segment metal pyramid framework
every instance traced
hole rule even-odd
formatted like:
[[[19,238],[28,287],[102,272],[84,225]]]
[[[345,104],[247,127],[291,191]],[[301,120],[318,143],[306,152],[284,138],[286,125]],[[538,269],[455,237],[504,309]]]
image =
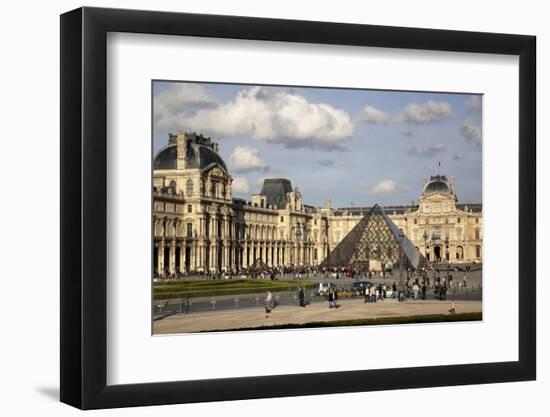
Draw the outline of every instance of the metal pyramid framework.
[[[418,250],[406,236],[399,238],[400,230],[376,203],[371,209],[331,252],[326,259],[322,262],[321,266],[353,266],[360,267],[369,264],[369,260],[380,260],[382,264],[394,266],[399,265],[400,259],[400,247],[403,251],[404,266],[416,268],[421,264],[422,258]]]

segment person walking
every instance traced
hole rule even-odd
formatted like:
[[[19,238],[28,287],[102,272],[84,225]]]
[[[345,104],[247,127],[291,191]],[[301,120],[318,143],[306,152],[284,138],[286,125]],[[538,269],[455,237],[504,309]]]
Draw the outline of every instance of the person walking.
[[[304,289],[305,288],[301,287],[299,289],[299,303],[300,307],[306,308],[305,307],[305,296]]]
[[[268,318],[270,316],[267,314],[271,313],[272,309],[272,294],[269,290],[266,292],[265,303],[265,308],[266,316],[264,317]]]
[[[412,289],[413,295],[413,299],[416,300],[418,299],[418,296],[419,288],[416,282],[413,285]]]
[[[421,286],[422,298],[424,300],[426,300],[426,294],[427,290],[426,281],[422,281],[422,288]]]

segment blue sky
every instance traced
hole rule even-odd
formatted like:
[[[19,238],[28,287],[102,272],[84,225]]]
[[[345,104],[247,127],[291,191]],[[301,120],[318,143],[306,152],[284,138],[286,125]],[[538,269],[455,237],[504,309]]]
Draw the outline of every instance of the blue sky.
[[[480,95],[366,90],[155,81],[153,85],[153,145],[155,153],[168,142],[168,132],[187,130],[200,132],[211,137],[220,144],[220,151],[234,179],[234,193],[236,197],[247,198],[260,191],[263,178],[282,177],[290,179],[293,185],[299,188],[307,204],[321,206],[329,197],[335,207],[373,205],[407,204],[418,199],[424,177],[441,173],[456,177],[458,199],[462,202],[481,202],[482,189],[481,126],[482,99]]]

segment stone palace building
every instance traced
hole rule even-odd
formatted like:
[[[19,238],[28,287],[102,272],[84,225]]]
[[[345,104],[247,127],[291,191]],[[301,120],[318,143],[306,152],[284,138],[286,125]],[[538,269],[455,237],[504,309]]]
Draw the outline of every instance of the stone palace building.
[[[157,276],[171,276],[188,273],[237,270],[259,265],[276,266],[319,265],[372,208],[365,207],[334,208],[328,199],[322,208],[305,205],[300,190],[287,179],[277,178],[264,180],[261,192],[248,201],[232,197],[232,177],[225,163],[218,153],[218,144],[210,139],[195,133],[178,132],[169,136],[169,143],[155,155],[153,166],[154,269]],[[452,263],[482,262],[483,225],[481,204],[458,204],[454,179],[441,175],[437,175],[425,180],[417,205],[391,206],[381,208],[428,261],[446,260]]]

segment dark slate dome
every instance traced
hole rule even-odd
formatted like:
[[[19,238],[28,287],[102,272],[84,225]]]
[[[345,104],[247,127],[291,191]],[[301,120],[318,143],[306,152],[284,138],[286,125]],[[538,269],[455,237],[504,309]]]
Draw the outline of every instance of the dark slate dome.
[[[450,192],[450,188],[448,184],[443,177],[432,177],[432,178],[424,187],[424,193],[431,193],[435,192],[444,193],[448,193]]]
[[[212,148],[201,144],[194,143],[189,146],[187,150],[188,168],[198,168],[203,169],[214,163],[219,164],[224,170],[228,171],[224,161]],[[154,169],[176,169],[177,165],[177,144],[169,144],[160,150],[157,154],[154,160]]]

